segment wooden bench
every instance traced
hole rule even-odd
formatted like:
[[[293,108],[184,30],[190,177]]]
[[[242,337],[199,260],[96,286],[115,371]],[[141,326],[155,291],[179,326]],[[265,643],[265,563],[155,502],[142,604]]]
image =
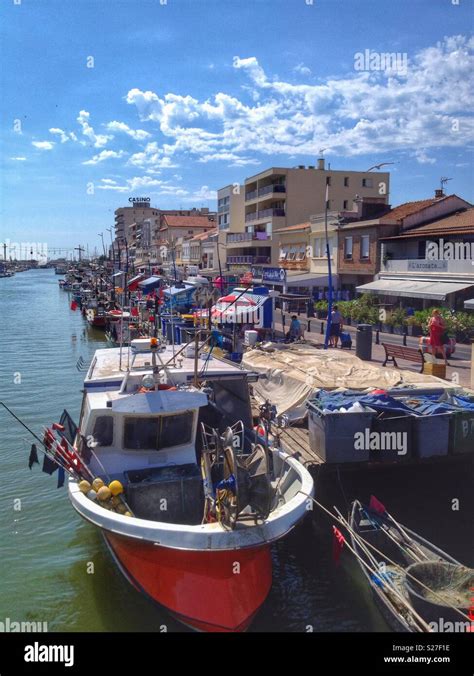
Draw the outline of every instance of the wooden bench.
[[[397,358],[417,363],[421,365],[420,373],[422,373],[425,361],[423,351],[419,348],[408,347],[406,346],[389,343],[382,343],[383,349],[384,347],[386,357],[383,366],[386,366],[388,359],[392,361],[394,366],[398,368]]]

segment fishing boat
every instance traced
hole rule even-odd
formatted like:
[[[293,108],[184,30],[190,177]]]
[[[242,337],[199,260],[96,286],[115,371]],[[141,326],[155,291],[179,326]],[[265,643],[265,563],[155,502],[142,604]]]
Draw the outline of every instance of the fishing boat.
[[[286,535],[309,511],[314,480],[303,465],[276,446],[267,446],[253,429],[248,384],[254,374],[207,352],[200,353],[195,343],[182,346],[179,350],[156,339],[133,340],[129,350],[114,348],[97,350],[86,376],[81,416],[77,431],[70,435],[73,452],[87,468],[88,475],[105,484],[96,491],[77,477],[69,478],[69,498],[76,511],[101,532],[114,560],[128,581],[138,590],[166,608],[182,623],[200,631],[245,631],[269,593],[272,582],[271,544]],[[107,492],[106,487],[122,489],[121,502]]]
[[[416,533],[397,522],[376,498],[372,498],[371,505],[367,507],[356,500],[352,504],[349,519],[349,530],[352,550],[361,568],[376,605],[390,628],[397,632],[416,632],[431,631],[447,622],[458,623],[459,630],[470,631],[469,609],[471,593],[469,588],[474,586],[474,570],[464,566],[448,554]]]

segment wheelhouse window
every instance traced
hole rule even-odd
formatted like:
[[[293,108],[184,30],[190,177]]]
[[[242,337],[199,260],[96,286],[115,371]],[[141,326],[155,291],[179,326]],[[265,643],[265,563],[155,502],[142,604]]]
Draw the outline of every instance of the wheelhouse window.
[[[113,420],[112,416],[100,416],[96,418],[92,434],[94,438],[97,442],[99,446],[111,446],[113,443]]]
[[[147,418],[145,417],[126,417],[124,424],[124,448],[130,450],[159,450],[170,447],[182,445],[190,442],[193,428],[193,412],[187,412],[180,414]]]

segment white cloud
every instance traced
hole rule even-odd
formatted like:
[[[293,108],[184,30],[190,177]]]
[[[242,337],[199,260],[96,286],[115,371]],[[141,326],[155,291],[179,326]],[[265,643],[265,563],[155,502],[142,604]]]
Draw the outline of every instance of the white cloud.
[[[126,101],[135,106],[141,120],[155,122],[167,140],[154,158],[158,163],[163,156],[190,154],[205,162],[221,160],[243,164],[249,155],[314,155],[320,147],[325,147],[328,153],[351,156],[400,151],[412,153],[421,163],[432,162],[433,149],[447,147],[465,148],[474,138],[474,122],[470,112],[474,106],[473,74],[474,70],[473,41],[461,36],[453,36],[409,56],[407,72],[403,74],[355,70],[339,78],[329,78],[320,84],[295,84],[267,76],[256,57],[234,57],[233,66],[246,80],[243,100],[220,91],[204,101],[186,94],[167,93],[161,94],[136,88],[129,90]],[[149,158],[137,154],[131,163],[146,166]],[[307,67],[299,63],[299,71]]]
[[[46,141],[33,141],[32,144],[35,147],[41,150],[52,150],[55,144],[54,142]]]
[[[125,154],[123,150],[117,151],[108,150],[104,150],[94,156],[89,160],[83,162],[82,165],[95,165],[108,159],[115,158],[120,158]]]
[[[49,131],[51,134],[60,136],[60,140],[62,144],[69,141],[69,137],[68,134],[61,129],[59,128],[50,128]]]
[[[112,179],[101,179],[102,184],[97,186],[98,189],[105,190],[111,190],[119,192],[132,192],[138,190],[147,190],[149,194],[182,196],[189,194],[183,188],[172,185],[169,182],[147,176],[135,177],[126,180],[124,184],[120,184],[116,181]]]
[[[311,69],[307,66],[306,66],[302,63],[300,63],[293,68],[293,71],[299,74],[304,75],[311,75],[312,73]]]
[[[144,140],[150,137],[151,135],[150,133],[144,130],[140,129],[135,130],[131,128],[125,123],[117,121],[112,121],[105,125],[108,131],[115,132],[121,132],[125,133],[130,136],[134,139],[139,141]]]
[[[129,159],[128,164],[140,167],[148,167],[150,171],[156,171],[165,168],[173,168],[179,166],[173,162],[168,154],[167,154],[169,146],[166,145],[162,148],[159,147],[157,142],[149,142],[143,151],[133,154]]]
[[[80,125],[82,129],[82,134],[90,140],[95,148],[100,148],[106,145],[109,140],[113,139],[113,136],[107,135],[95,134],[93,127],[89,124],[90,114],[88,111],[81,110],[77,118],[77,120]]]
[[[23,156],[16,156],[14,157],[10,157],[10,160],[19,161],[26,161],[27,158]]]

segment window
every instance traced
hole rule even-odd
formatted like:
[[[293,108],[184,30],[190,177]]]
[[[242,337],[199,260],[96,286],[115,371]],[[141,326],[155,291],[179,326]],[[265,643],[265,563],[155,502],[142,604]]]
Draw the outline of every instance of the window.
[[[111,446],[113,442],[113,420],[112,416],[100,416],[96,418],[92,434],[94,438],[98,443],[99,446]]]
[[[362,187],[372,188],[373,186],[373,182],[371,178],[365,178],[363,179],[362,180]]]
[[[349,187],[349,177],[344,177],[344,187]]]
[[[348,208],[348,200],[344,200],[343,203],[343,210],[347,210]]]
[[[370,236],[366,235],[362,236],[361,237],[361,259],[369,259],[370,247]]]
[[[286,250],[282,249],[281,248],[279,259],[281,260],[285,260],[287,258],[288,252]]]
[[[125,419],[124,428],[124,448],[130,450],[160,450],[164,448],[190,443],[193,425],[193,413],[188,412],[180,414],[148,418],[142,417],[133,418],[129,417]]]
[[[345,237],[344,246],[344,258],[347,259],[352,259],[353,239],[352,237]]]
[[[306,250],[305,245],[300,245],[297,250],[296,259],[298,261],[302,261],[306,259]]]

